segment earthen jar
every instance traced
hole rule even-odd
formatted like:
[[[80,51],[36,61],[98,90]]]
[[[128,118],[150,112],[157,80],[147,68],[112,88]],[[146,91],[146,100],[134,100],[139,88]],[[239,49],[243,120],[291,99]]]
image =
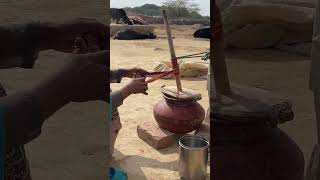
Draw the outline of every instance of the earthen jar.
[[[173,133],[182,134],[190,132],[199,128],[203,122],[205,117],[205,111],[201,105],[194,99],[177,99],[171,98],[163,94],[163,99],[158,102],[154,107],[153,111],[155,119],[159,126],[159,127],[167,130]]]
[[[304,157],[302,152],[294,141],[285,133],[277,127],[271,127],[266,124],[250,123],[243,124],[239,123],[226,123],[227,121],[212,118],[211,121],[212,149],[211,161],[213,164],[212,175],[213,179],[220,180],[303,180],[304,172]]]

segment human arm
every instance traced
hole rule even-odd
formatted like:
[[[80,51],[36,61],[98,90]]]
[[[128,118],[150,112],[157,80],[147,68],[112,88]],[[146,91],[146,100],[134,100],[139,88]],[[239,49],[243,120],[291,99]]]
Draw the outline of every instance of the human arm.
[[[111,103],[113,109],[117,108],[123,104],[124,98],[122,94],[121,95],[121,90],[116,90],[118,91],[113,91],[110,93],[110,97]]]
[[[44,81],[37,86],[21,92],[4,97],[0,99],[0,107],[4,110],[5,126],[6,148],[27,143],[39,135],[41,128],[43,122],[49,117],[62,107],[70,102],[83,102],[93,100],[104,100],[109,95],[108,80],[109,72],[105,62],[109,60],[109,51],[103,51],[101,52],[84,54],[82,55],[74,55],[70,56],[71,60],[63,69],[54,74],[48,79]]]
[[[135,79],[131,81],[125,86],[119,90],[111,92],[110,95],[112,102],[112,108],[116,108],[122,105],[124,100],[129,96],[132,94],[141,93],[148,94],[145,92],[148,88],[147,87],[147,83],[144,82],[145,78],[141,78],[139,79]],[[130,69],[121,69],[111,70],[110,73],[110,83],[120,83],[123,77],[126,77],[133,78],[134,74],[137,74],[145,76],[148,72],[142,69],[138,68],[132,68]]]
[[[0,38],[1,42],[0,47],[0,63],[1,67],[6,67],[7,64],[11,64],[20,57],[20,61],[23,61],[24,65],[20,63],[15,65],[16,67],[32,67],[34,62],[37,57],[38,52],[50,49],[69,53],[73,51],[73,45],[76,37],[80,37],[86,34],[91,34],[97,37],[99,41],[101,49],[108,49],[105,39],[106,39],[108,28],[101,23],[93,19],[72,19],[74,20],[55,22],[34,22],[23,24],[15,24],[4,26],[0,26]]]
[[[149,72],[143,69],[139,68],[126,68],[128,69],[122,68],[118,68],[120,69],[111,70],[110,73],[110,83],[120,83],[122,79],[122,78],[126,77],[129,78],[133,78],[135,74],[139,74],[137,75],[144,77],[149,74]]]
[[[128,97],[133,94],[139,94],[141,93],[146,95],[149,93],[145,92],[148,90],[147,82],[146,84],[145,79],[144,77],[142,78],[134,78],[131,80],[123,87],[119,90],[113,92],[112,91],[110,95],[112,103],[112,108],[116,108],[122,105],[124,100]]]
[[[5,128],[6,148],[10,148],[16,146],[25,144],[32,140],[40,135],[42,125],[46,118],[68,103],[64,98],[55,92],[50,87],[51,82],[49,81],[39,87],[30,89],[26,91],[14,94],[4,97],[0,99],[0,106],[4,116],[5,124]],[[45,100],[47,103],[45,104]]]

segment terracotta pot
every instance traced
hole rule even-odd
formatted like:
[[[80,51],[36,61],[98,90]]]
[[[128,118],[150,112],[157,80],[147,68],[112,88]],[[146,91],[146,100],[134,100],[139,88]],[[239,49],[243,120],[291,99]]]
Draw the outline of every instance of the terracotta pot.
[[[205,117],[205,111],[201,105],[195,100],[185,99],[174,99],[167,96],[163,95],[164,99],[161,100],[155,105],[153,110],[155,119],[159,126],[160,127],[169,131],[173,133],[180,134],[184,134],[190,132],[199,128],[203,122]]]
[[[264,126],[258,126],[253,124],[249,125],[232,124],[224,125],[211,120],[211,133],[214,137],[212,144],[212,151],[211,162],[213,163],[212,176],[213,179],[224,180],[236,180],[234,179],[245,180],[303,180],[304,172],[304,157],[302,152],[294,141],[281,130],[279,128],[275,128]]]

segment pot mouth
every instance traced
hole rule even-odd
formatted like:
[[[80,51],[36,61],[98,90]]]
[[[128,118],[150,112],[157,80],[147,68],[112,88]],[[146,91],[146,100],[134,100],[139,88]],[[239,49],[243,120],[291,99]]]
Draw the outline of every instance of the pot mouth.
[[[193,90],[189,89],[182,89],[184,90],[180,92],[176,92],[177,90],[177,88],[175,87],[171,87],[171,86],[169,87],[162,87],[161,92],[164,98],[171,101],[187,102],[198,101],[202,99],[201,94]]]
[[[179,139],[179,146],[185,149],[190,150],[205,150],[209,148],[209,141],[205,138],[201,136],[195,135],[185,135]]]
[[[184,99],[174,98],[167,95],[163,93],[162,94],[162,95],[167,102],[173,102],[174,103],[175,102],[179,103],[179,102],[183,103],[188,102],[196,102],[199,100],[195,99]]]

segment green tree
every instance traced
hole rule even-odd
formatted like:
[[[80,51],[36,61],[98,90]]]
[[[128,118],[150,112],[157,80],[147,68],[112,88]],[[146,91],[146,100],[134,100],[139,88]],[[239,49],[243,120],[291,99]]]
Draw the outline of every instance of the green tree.
[[[195,3],[194,4],[192,0],[168,0],[164,2],[162,8],[166,10],[170,18],[174,18],[191,17],[195,16],[197,17],[201,16],[199,13],[200,10],[199,5],[200,4]]]

